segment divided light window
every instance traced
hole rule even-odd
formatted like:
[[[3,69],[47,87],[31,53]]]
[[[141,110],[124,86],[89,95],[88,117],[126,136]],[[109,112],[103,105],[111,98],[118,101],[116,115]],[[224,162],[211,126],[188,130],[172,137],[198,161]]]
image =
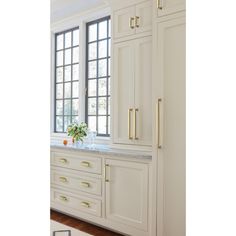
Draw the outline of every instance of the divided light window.
[[[91,130],[96,131],[99,136],[110,136],[110,56],[111,34],[111,27],[110,16],[91,22],[87,23],[86,29],[87,41],[86,73],[86,83],[87,87],[86,100],[86,121],[88,126]]]
[[[79,27],[62,32],[55,34],[55,132],[66,132],[67,127],[70,123],[78,120],[78,116],[79,82]]]

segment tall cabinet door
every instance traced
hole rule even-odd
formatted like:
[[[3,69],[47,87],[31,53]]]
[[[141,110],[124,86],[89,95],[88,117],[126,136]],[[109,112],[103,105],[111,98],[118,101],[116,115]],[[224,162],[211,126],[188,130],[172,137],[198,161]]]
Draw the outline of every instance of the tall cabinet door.
[[[168,236],[181,236],[185,235],[185,160],[186,153],[185,120],[185,44],[185,17],[174,19],[165,22],[157,23],[157,51],[155,52],[157,56],[156,72],[157,74],[156,79],[158,84],[156,102],[159,97],[163,100],[160,103],[160,133],[162,137],[158,153],[158,168],[157,172],[158,176],[158,213],[158,221],[161,222],[160,218],[164,216],[162,226],[159,224],[157,228],[159,231],[163,226],[162,233],[157,234]],[[164,213],[160,211],[162,206]],[[164,195],[164,201],[162,198]]]
[[[152,98],[151,94],[152,78],[152,37],[145,37],[136,40],[135,43],[135,100],[134,129],[135,143],[142,145],[151,145],[152,139],[152,122],[151,118],[152,114]]]
[[[157,0],[157,14],[158,16],[162,16],[174,13],[185,10],[185,0]]]
[[[133,41],[127,41],[120,43],[114,44],[113,63],[113,109],[113,133],[114,143],[120,143],[129,144],[133,143],[132,134],[133,136],[133,130],[132,123],[133,117],[134,97],[134,45]]]
[[[106,165],[106,177],[108,182],[106,182],[106,218],[109,220],[138,228],[138,229],[147,230],[148,220],[147,221],[148,215],[147,216],[148,208],[148,166],[147,164],[131,162],[114,160],[110,159],[106,159],[105,163]]]

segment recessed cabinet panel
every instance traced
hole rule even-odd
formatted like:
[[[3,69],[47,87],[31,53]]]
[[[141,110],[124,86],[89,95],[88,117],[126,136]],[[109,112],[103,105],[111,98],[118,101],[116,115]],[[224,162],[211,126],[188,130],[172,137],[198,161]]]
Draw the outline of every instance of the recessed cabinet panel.
[[[157,0],[157,14],[158,16],[162,16],[175,13],[181,11],[185,10],[185,0]]]
[[[143,164],[130,162],[125,162],[114,160],[107,159],[105,162],[107,166],[106,171],[107,171],[106,194],[106,218],[115,222],[116,221],[120,223],[138,228],[138,229],[147,230],[147,224],[148,194],[148,168],[147,164]]]

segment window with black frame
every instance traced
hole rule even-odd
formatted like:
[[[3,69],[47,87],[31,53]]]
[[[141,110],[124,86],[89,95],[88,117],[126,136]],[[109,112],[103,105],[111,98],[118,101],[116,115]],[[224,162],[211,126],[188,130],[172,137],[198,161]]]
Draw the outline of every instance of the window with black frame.
[[[78,120],[79,89],[79,29],[78,27],[55,34],[55,126],[54,128],[55,132],[66,132],[67,127],[69,124]]]
[[[111,25],[110,16],[91,22],[87,23],[86,28],[86,38],[87,42],[86,59],[86,83],[87,87],[86,100],[86,121],[90,130],[97,131],[97,136],[110,136],[110,58],[111,54],[110,50],[111,40]]]

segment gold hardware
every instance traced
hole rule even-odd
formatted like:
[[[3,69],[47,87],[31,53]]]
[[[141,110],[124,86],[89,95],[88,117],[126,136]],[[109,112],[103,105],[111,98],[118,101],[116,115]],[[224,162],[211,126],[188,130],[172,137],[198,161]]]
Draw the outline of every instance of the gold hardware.
[[[134,19],[134,17],[130,17],[129,20],[129,27],[132,29],[134,29],[135,26],[133,25]]]
[[[131,123],[130,115],[133,110],[131,107],[129,110],[128,108],[128,137],[129,139],[133,139],[132,135],[131,134],[131,128],[130,121]]]
[[[64,201],[65,202],[69,201],[68,200],[68,198],[64,196],[60,196],[60,200]]]
[[[81,166],[86,167],[90,167],[90,163],[86,161],[82,161],[81,164]]]
[[[139,24],[139,22],[140,17],[139,16],[135,16],[135,26],[137,27],[141,26]]]
[[[68,182],[67,178],[65,177],[59,177],[60,181],[60,182],[64,182],[64,183]]]
[[[136,140],[138,140],[137,133],[137,127],[136,122],[137,124],[136,120],[137,122],[136,115],[138,111],[138,109],[133,109],[135,110],[134,117],[134,132],[135,130],[134,136]]]
[[[81,186],[84,187],[89,188],[90,187],[90,183],[86,182],[81,182]]]
[[[107,167],[109,167],[109,164],[105,164],[105,182],[109,182],[109,180],[107,178]]]
[[[156,129],[157,138],[156,136],[157,142],[157,146],[158,148],[162,148],[161,144],[160,143],[160,138],[161,140],[160,133],[161,133],[160,130],[160,103],[163,101],[161,100],[163,99],[159,98],[157,103],[156,114],[157,112],[156,117],[156,127],[157,131]]]
[[[64,164],[68,163],[67,159],[63,158],[62,157],[59,161]]]
[[[81,206],[88,208],[90,207],[90,204],[87,202],[81,202]]]
[[[163,8],[162,4],[162,0],[157,0],[157,3],[158,9],[162,10]]]

